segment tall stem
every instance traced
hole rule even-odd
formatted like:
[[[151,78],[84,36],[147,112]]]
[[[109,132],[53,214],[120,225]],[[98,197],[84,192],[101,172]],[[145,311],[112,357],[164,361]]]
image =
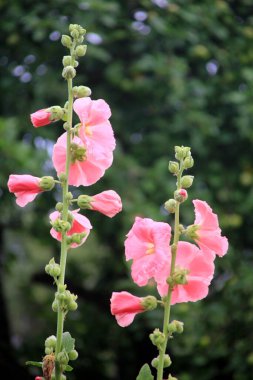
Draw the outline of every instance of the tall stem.
[[[164,360],[169,337],[168,327],[170,319],[171,303],[171,299],[173,290],[173,286],[169,285],[168,292],[165,302],[164,307],[163,333],[165,337],[165,340],[159,352],[159,361],[157,371],[157,380],[163,380],[163,376]],[[179,220],[180,204],[181,203],[177,202],[175,213],[174,235],[173,242],[171,249],[171,260],[170,277],[172,277],[174,273],[175,269],[177,249],[179,238]],[[183,170],[182,160],[180,163],[180,170],[177,179],[177,190],[181,189],[181,178]]]
[[[68,127],[67,134],[66,162],[65,173],[65,177],[62,183],[62,195],[63,205],[62,216],[62,220],[67,222],[68,216],[68,209],[69,203],[67,195],[68,195],[68,181],[70,166],[70,157],[71,133],[70,129],[72,128],[73,101],[72,83],[72,79],[68,79],[68,106],[67,123]],[[58,281],[58,289],[64,285],[68,246],[66,241],[67,237],[66,232],[62,234],[61,248],[60,263],[60,275]],[[56,348],[55,353],[56,359],[58,354],[61,350],[64,323],[64,319],[65,315],[59,302],[57,320],[57,337]],[[61,380],[61,369],[59,364],[56,360],[55,365],[55,380]]]

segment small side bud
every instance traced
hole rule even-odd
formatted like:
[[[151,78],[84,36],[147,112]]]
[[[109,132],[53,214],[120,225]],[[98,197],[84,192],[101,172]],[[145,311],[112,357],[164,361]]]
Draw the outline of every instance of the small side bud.
[[[57,300],[55,299],[52,304],[52,309],[54,312],[58,312],[58,307],[59,305]]]
[[[169,200],[165,202],[164,207],[167,211],[171,213],[175,213],[176,209],[177,203],[175,199],[169,199]]]
[[[73,311],[77,310],[78,306],[77,302],[73,300],[70,302],[69,301],[68,308],[69,311]]]
[[[167,367],[171,366],[172,362],[170,356],[167,354],[165,354],[164,359],[164,368],[169,368]]]
[[[179,380],[175,377],[173,377],[170,373],[168,379],[169,380]]]
[[[159,357],[157,357],[153,359],[151,363],[152,367],[156,368],[157,370],[159,363]]]
[[[153,344],[153,345],[157,346],[158,349],[160,349],[165,341],[165,336],[157,327],[149,336],[151,341]]]
[[[188,169],[194,166],[194,161],[192,157],[193,156],[188,156],[190,157],[186,157],[183,162],[183,167],[184,169]]]
[[[58,202],[55,207],[56,210],[60,212],[63,210],[63,203],[62,202]]]
[[[179,189],[181,190],[176,190],[174,193],[174,198],[177,202],[182,203],[186,200],[187,200],[188,196],[187,191],[184,189]]]
[[[68,354],[69,358],[69,360],[73,361],[77,359],[78,357],[78,352],[74,349],[75,350],[71,350]]]
[[[45,341],[45,347],[50,347],[55,348],[56,346],[56,342],[57,340],[55,336],[53,335],[49,336]]]
[[[168,169],[170,172],[170,173],[174,174],[178,174],[179,170],[179,165],[178,163],[174,161],[170,161],[169,164]]]
[[[74,67],[70,66],[65,66],[62,72],[62,73],[63,78],[67,79],[65,80],[72,79],[76,76],[76,69],[75,71]]]
[[[80,45],[76,47],[75,52],[78,57],[84,56],[86,53],[87,49],[87,45]]]
[[[70,48],[72,45],[72,40],[70,36],[66,35],[62,35],[61,40],[62,45],[68,48]]]
[[[53,352],[53,348],[51,347],[45,347],[45,354],[48,355],[52,354]]]
[[[64,56],[62,62],[64,67],[68,66],[72,66],[72,57],[68,55],[69,56]]]
[[[57,356],[57,360],[60,364],[64,365],[68,364],[69,358],[68,359],[68,354],[64,351],[60,352],[59,352]]]
[[[55,185],[55,181],[53,177],[49,176],[45,176],[41,178],[39,183],[39,187],[43,190],[45,191],[49,191],[53,189]]]
[[[77,86],[73,87],[73,95],[76,99],[77,98],[87,97],[91,95],[91,89],[89,87],[83,86]]]
[[[191,187],[194,179],[194,176],[188,175],[184,176],[181,179],[181,185],[183,189]]]
[[[175,146],[175,158],[180,161],[181,160],[182,160],[190,155],[190,152],[191,148],[189,147],[179,146]]]

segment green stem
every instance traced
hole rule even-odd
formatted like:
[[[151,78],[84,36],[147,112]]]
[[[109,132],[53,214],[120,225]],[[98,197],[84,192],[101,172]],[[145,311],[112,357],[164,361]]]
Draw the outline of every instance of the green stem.
[[[159,352],[159,361],[157,371],[157,380],[163,380],[163,376],[164,360],[169,337],[168,327],[170,319],[171,303],[171,299],[173,290],[173,286],[169,285],[168,292],[165,301],[164,310],[163,333],[165,337],[165,340]],[[175,213],[175,217],[174,234],[173,243],[171,247],[171,260],[170,277],[172,277],[174,273],[175,269],[176,261],[177,247],[179,239],[179,219],[180,203],[177,203]],[[180,162],[180,170],[178,175],[177,186],[178,191],[181,187],[181,179],[183,168],[182,162]]]
[[[68,216],[68,210],[69,202],[67,197],[68,193],[68,182],[70,166],[70,157],[71,133],[70,129],[72,126],[73,102],[72,83],[72,79],[68,79],[68,113],[67,122],[68,126],[67,137],[66,162],[65,173],[65,177],[62,183],[62,195],[63,201],[62,220],[67,222]],[[60,265],[60,275],[58,281],[58,291],[59,293],[59,288],[63,286],[65,281],[65,275],[67,256],[68,249],[66,232],[62,234],[61,248]],[[58,354],[61,350],[65,314],[60,304],[59,304],[58,308],[57,323],[57,338],[55,354],[56,358]],[[55,379],[60,380],[62,371],[60,366],[56,359],[55,366]]]

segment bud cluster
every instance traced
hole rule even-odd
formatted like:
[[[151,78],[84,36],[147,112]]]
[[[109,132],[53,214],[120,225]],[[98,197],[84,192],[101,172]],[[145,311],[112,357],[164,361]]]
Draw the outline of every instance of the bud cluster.
[[[176,268],[172,276],[168,277],[167,282],[172,288],[176,285],[183,285],[187,284],[187,274],[189,274],[189,272],[187,269],[181,268]]]
[[[162,347],[166,339],[165,334],[161,332],[157,327],[149,336],[151,341],[158,349],[158,350],[162,349]]]
[[[171,336],[173,333],[177,333],[179,334],[183,333],[183,331],[184,323],[180,321],[174,320],[170,323],[169,323],[168,327],[168,331]]]
[[[48,263],[45,268],[45,272],[52,277],[55,278],[59,277],[61,271],[60,269],[60,265],[56,263],[55,262],[54,258],[53,258],[49,261],[49,265]]]
[[[76,300],[77,300],[77,296],[66,289],[66,285],[59,286],[58,290],[55,294],[55,298],[52,305],[53,312],[57,312],[59,307],[65,314],[69,311],[74,311],[76,310],[78,306]]]

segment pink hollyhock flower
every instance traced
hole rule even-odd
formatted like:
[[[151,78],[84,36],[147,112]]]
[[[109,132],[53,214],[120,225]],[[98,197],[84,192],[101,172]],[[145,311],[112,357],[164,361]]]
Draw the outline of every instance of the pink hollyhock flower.
[[[109,217],[113,217],[122,210],[122,204],[120,196],[114,191],[112,190],[107,190],[109,191],[104,191],[100,193],[93,196],[91,201],[90,204],[93,210],[99,211],[101,213]]]
[[[221,229],[219,228],[219,224],[217,215],[213,212],[209,205],[204,201],[198,200],[194,200],[193,202],[195,209],[195,218],[194,225],[188,228],[194,227],[193,233],[194,231],[193,237],[203,252],[208,252],[212,251],[219,256],[222,256],[226,254],[228,249],[228,241],[226,237],[221,236]]]
[[[70,246],[71,248],[75,248],[83,244],[87,238],[89,234],[92,227],[89,220],[84,216],[78,213],[79,209],[75,210],[72,210],[71,213],[73,218],[72,227],[67,233],[67,236],[70,236],[74,234],[79,234],[84,233],[86,234],[82,239],[80,244],[76,243],[72,243]],[[62,236],[61,232],[56,231],[53,227],[50,231],[51,236],[59,241],[61,241],[62,240]],[[53,223],[56,219],[60,218],[60,213],[56,211],[50,214],[50,219]]]
[[[80,186],[80,185],[87,186],[91,185],[98,181],[104,174],[106,169],[110,167],[112,163],[112,155],[108,155],[97,147],[89,148],[79,137],[75,137],[72,141],[72,149],[71,153],[72,155],[69,176],[69,185]],[[59,137],[53,149],[53,163],[58,175],[58,176],[65,171],[66,159],[67,133],[65,133]]]
[[[171,304],[193,301],[194,302],[206,297],[208,293],[208,286],[209,286],[214,274],[214,256],[209,255],[207,256],[203,254],[198,247],[193,244],[186,242],[179,242],[178,245],[176,260],[176,269],[182,269],[186,270],[186,277],[187,283],[176,285],[173,290]],[[155,279],[157,283],[158,292],[162,297],[168,295],[168,285],[166,281],[170,274],[170,267],[171,263],[169,258],[163,268],[156,274]]]
[[[20,207],[23,207],[27,205],[27,203],[31,202],[34,200],[38,193],[42,192],[43,190],[39,185],[41,179],[40,178],[29,175],[15,175],[13,174],[9,176],[8,184],[7,184],[10,192],[14,193],[16,197],[17,197],[16,202]]]
[[[51,117],[51,113],[47,111],[45,110],[47,109],[41,109],[30,115],[33,126],[37,128],[38,127],[44,126],[49,124],[53,121],[49,118]]]
[[[79,118],[81,122],[81,126],[79,130],[79,136],[87,146],[89,149],[102,151],[106,153],[106,155],[112,155],[112,152],[115,148],[115,140],[112,127],[109,121],[111,114],[110,107],[105,101],[101,99],[97,100],[93,100],[89,97],[80,98],[75,101],[73,107]]]
[[[137,297],[125,291],[120,292],[113,292],[111,299],[111,312],[116,318],[118,324],[122,327],[126,327],[132,323],[136,314],[144,312],[146,308],[142,304],[142,298]]]
[[[166,260],[170,254],[169,249],[171,234],[171,227],[166,223],[153,221],[153,219],[136,217],[134,224],[132,228],[127,235],[127,238],[125,242],[125,252],[127,260],[133,259],[132,268],[132,277],[135,283],[137,283],[140,287],[146,285],[149,279],[155,276],[158,271],[162,268]]]

